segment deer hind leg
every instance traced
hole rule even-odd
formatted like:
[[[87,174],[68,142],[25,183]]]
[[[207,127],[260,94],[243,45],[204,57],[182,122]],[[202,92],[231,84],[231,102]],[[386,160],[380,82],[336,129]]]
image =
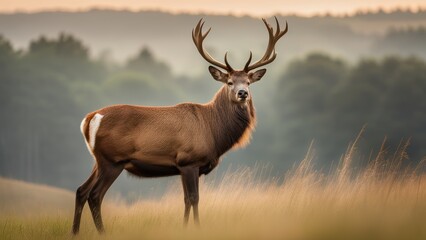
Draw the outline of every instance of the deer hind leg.
[[[184,215],[184,225],[187,225],[189,218],[190,210],[192,206],[193,209],[194,221],[196,225],[199,225],[198,203],[199,201],[199,168],[197,167],[195,168],[187,168],[181,169],[181,176],[184,193],[185,210]]]
[[[113,183],[124,169],[124,165],[118,164],[108,163],[103,166],[99,166],[98,175],[97,179],[94,185],[89,194],[88,200],[89,206],[91,210],[92,216],[97,229],[100,233],[104,232],[104,227],[101,214],[101,205],[106,192]]]
[[[79,232],[81,216],[84,206],[88,198],[90,192],[95,182],[97,175],[97,169],[96,165],[93,169],[91,174],[89,178],[78,188],[76,192],[75,207],[74,219],[72,228],[72,232],[73,234],[77,234]]]

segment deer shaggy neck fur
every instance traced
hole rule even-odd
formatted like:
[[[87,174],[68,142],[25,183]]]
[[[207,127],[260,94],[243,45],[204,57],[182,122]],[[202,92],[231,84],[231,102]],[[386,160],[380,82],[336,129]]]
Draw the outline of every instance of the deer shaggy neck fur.
[[[251,134],[254,129],[256,122],[255,111],[253,105],[252,100],[250,99],[244,103],[237,103],[230,100],[228,86],[223,86],[216,94],[212,101],[208,105],[211,110],[211,121],[210,123],[214,140],[215,142],[216,151],[221,155],[232,148],[237,148],[246,146],[249,142],[251,138]]]

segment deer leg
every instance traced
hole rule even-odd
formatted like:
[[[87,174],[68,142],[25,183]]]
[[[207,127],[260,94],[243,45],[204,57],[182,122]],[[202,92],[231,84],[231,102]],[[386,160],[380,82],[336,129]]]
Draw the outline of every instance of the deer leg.
[[[76,192],[75,207],[74,219],[72,228],[72,232],[74,235],[78,233],[79,232],[81,216],[84,206],[88,198],[90,191],[92,188],[94,184],[96,177],[97,173],[97,169],[96,165],[93,169],[91,174],[89,178],[78,188]]]
[[[197,167],[195,168],[190,167],[181,169],[181,176],[184,193],[185,210],[184,217],[184,225],[186,226],[188,223],[191,205],[193,209],[194,221],[196,225],[199,225],[198,203],[199,201],[199,168]]]
[[[99,233],[104,233],[104,227],[101,214],[101,207],[102,201],[107,191],[120,174],[125,167],[122,165],[118,165],[108,164],[107,168],[104,166],[99,169],[98,177],[96,182],[93,187],[89,195],[88,201],[91,211],[94,222]]]
[[[190,213],[191,205],[189,201],[188,197],[185,196],[184,199],[185,204],[184,219],[184,225],[186,226],[188,224],[189,218]]]

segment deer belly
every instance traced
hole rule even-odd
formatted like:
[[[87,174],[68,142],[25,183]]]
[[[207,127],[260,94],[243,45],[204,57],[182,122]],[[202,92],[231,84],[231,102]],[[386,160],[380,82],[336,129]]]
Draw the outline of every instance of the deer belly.
[[[132,174],[141,177],[161,177],[168,176],[179,175],[180,173],[176,166],[170,165],[165,165],[157,164],[149,162],[149,163],[138,160],[135,160],[131,159],[133,160],[128,160],[125,165],[125,169]]]

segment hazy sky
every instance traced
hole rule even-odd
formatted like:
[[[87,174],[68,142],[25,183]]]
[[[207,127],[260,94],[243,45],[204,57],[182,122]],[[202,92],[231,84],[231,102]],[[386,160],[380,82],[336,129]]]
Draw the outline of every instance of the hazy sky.
[[[376,9],[380,7],[386,10],[393,9],[397,7],[409,8],[415,11],[419,6],[426,10],[426,0],[323,0],[321,1],[315,0],[217,0],[0,0],[0,12],[30,11],[51,10],[83,10],[94,7],[102,8],[126,9],[135,11],[143,9],[156,9],[174,12],[202,12],[228,14],[226,13],[239,14],[262,15],[268,15],[276,13],[294,13],[306,15],[310,15],[318,13],[328,13],[339,14],[352,13],[357,10]]]

